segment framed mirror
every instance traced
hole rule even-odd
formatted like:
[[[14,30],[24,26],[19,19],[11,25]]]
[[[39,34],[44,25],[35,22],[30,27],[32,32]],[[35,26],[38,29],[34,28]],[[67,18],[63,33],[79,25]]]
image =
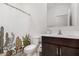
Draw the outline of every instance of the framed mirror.
[[[47,6],[47,27],[59,27],[66,26],[70,26],[71,22],[70,24],[70,15],[71,17],[70,12],[70,3],[48,3]]]

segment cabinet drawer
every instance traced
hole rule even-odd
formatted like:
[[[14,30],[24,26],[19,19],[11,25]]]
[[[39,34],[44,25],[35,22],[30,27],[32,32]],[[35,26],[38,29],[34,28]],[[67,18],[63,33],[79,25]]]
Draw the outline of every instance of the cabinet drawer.
[[[53,43],[57,43],[59,41],[58,38],[52,37],[47,37],[43,36],[42,38],[42,42]]]

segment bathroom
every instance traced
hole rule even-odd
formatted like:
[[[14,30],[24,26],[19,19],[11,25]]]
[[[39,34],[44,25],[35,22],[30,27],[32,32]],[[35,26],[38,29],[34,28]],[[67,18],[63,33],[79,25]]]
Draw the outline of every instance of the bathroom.
[[[11,33],[13,32],[15,36],[15,38],[13,39],[17,39],[16,38],[18,35],[20,39],[27,34],[29,35],[31,40],[31,44],[25,47],[23,51],[24,51],[23,55],[22,53],[18,53],[15,55],[13,56],[29,56],[27,55],[34,56],[38,56],[42,55],[42,36],[47,36],[51,37],[49,36],[60,37],[73,38],[77,38],[78,40],[79,34],[79,22],[78,20],[79,16],[78,18],[79,14],[78,16],[79,11],[77,10],[79,10],[78,6],[79,8],[79,3],[0,3],[0,27],[3,26],[4,28],[4,37],[6,32],[10,33],[9,34],[9,37],[11,37]],[[3,54],[5,53],[1,54],[0,55],[5,55]],[[16,40],[13,41],[15,42]],[[5,39],[5,37],[3,38]],[[5,40],[3,41],[5,42]],[[29,52],[26,52],[27,51]]]

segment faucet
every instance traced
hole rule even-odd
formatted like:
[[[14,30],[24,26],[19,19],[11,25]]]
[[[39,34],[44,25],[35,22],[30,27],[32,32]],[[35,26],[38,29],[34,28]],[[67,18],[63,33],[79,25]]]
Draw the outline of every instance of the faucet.
[[[58,32],[59,35],[62,35],[62,33],[60,29]]]

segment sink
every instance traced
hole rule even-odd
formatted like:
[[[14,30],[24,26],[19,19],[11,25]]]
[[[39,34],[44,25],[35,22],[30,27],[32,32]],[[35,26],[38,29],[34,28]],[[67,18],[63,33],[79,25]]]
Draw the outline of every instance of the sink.
[[[79,31],[70,31],[66,30],[68,31],[64,30],[60,31],[61,34],[59,34],[59,31],[55,30],[57,31],[53,30],[55,31],[50,31],[50,30],[42,34],[42,36],[47,36],[54,37],[58,37],[71,38],[78,38],[79,40]]]

